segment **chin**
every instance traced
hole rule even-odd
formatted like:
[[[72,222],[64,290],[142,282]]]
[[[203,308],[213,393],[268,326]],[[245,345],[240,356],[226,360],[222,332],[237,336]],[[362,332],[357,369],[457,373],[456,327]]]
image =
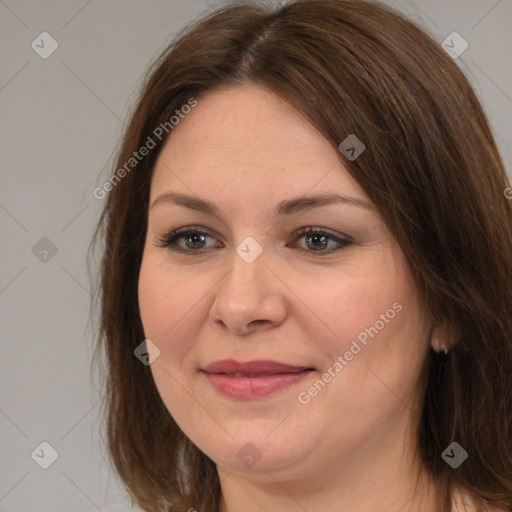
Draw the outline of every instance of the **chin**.
[[[262,430],[257,425],[250,431],[240,431],[239,435],[230,429],[233,436],[226,434],[220,439],[209,438],[198,440],[195,445],[218,465],[232,471],[256,475],[261,474],[263,480],[268,480],[268,472],[280,472],[299,463],[306,455],[308,451],[303,440],[297,438],[292,442],[288,441],[285,437],[272,434],[269,437],[265,428],[265,435],[261,434]],[[315,451],[313,446],[310,451]]]

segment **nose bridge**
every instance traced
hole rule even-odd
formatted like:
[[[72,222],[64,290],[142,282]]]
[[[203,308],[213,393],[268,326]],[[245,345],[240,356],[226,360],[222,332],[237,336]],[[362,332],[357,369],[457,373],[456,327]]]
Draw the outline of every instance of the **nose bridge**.
[[[268,253],[253,237],[246,237],[235,249],[232,255],[230,271],[225,275],[220,284],[211,311],[212,320],[220,322],[230,329],[242,332],[247,330],[247,326],[256,320],[258,324],[269,322],[273,323],[278,322],[284,312],[284,308],[280,297],[276,292],[276,279],[267,267],[269,262]]]
[[[255,290],[263,285],[265,281],[264,275],[268,257],[268,252],[264,250],[262,245],[252,236],[246,236],[235,248],[234,254],[232,256],[232,266],[231,270],[226,277],[228,282],[224,283],[235,290],[238,293],[242,292],[246,287],[247,293],[241,296],[248,296],[254,293]]]

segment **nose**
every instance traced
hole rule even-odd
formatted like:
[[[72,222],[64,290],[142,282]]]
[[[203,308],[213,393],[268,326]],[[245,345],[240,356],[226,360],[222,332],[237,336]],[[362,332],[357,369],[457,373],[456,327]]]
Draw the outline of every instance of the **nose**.
[[[249,263],[233,250],[233,265],[219,283],[215,299],[210,311],[210,319],[220,328],[240,335],[272,328],[283,322],[286,316],[287,307],[285,291],[286,287],[269,265],[269,260],[266,256],[265,251],[255,260]]]

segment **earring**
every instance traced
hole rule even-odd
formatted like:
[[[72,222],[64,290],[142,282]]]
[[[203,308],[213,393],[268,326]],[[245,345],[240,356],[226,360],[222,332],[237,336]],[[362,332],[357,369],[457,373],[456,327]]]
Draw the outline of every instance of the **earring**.
[[[447,355],[448,354],[448,350],[446,349],[444,349],[444,354]]]

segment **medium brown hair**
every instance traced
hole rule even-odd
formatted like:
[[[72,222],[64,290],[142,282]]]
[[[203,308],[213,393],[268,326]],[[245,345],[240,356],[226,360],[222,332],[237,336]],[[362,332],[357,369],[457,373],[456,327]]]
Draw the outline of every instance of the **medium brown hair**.
[[[431,352],[427,360],[423,411],[418,426],[418,452],[438,487],[438,510],[449,512],[454,489],[467,491],[481,511],[489,505],[506,509],[512,504],[512,385],[512,293],[510,280],[512,276],[512,203],[503,193],[509,183],[484,111],[464,74],[438,44],[416,25],[388,7],[364,0],[303,0],[273,10],[253,5],[236,5],[219,9],[190,26],[162,53],[149,70],[121,144],[115,169],[120,169],[160,126],[193,97],[200,102],[202,95],[216,88],[256,83],[291,103],[336,148],[349,134],[355,134],[367,148],[354,162],[339,156],[345,167],[370,197],[407,258],[427,314],[435,324],[450,326],[455,335],[447,357]],[[137,287],[146,233],[150,183],[154,164],[165,139],[111,187],[93,242],[103,243],[100,278],[101,311],[97,351],[106,354],[106,389],[105,414],[108,449],[114,465],[136,503],[150,512],[196,509],[202,512],[216,512],[221,491],[215,463],[199,450],[178,427],[159,396],[150,369],[134,357],[134,349],[145,339],[139,311]],[[470,454],[461,466],[453,470],[440,455],[455,440]]]

